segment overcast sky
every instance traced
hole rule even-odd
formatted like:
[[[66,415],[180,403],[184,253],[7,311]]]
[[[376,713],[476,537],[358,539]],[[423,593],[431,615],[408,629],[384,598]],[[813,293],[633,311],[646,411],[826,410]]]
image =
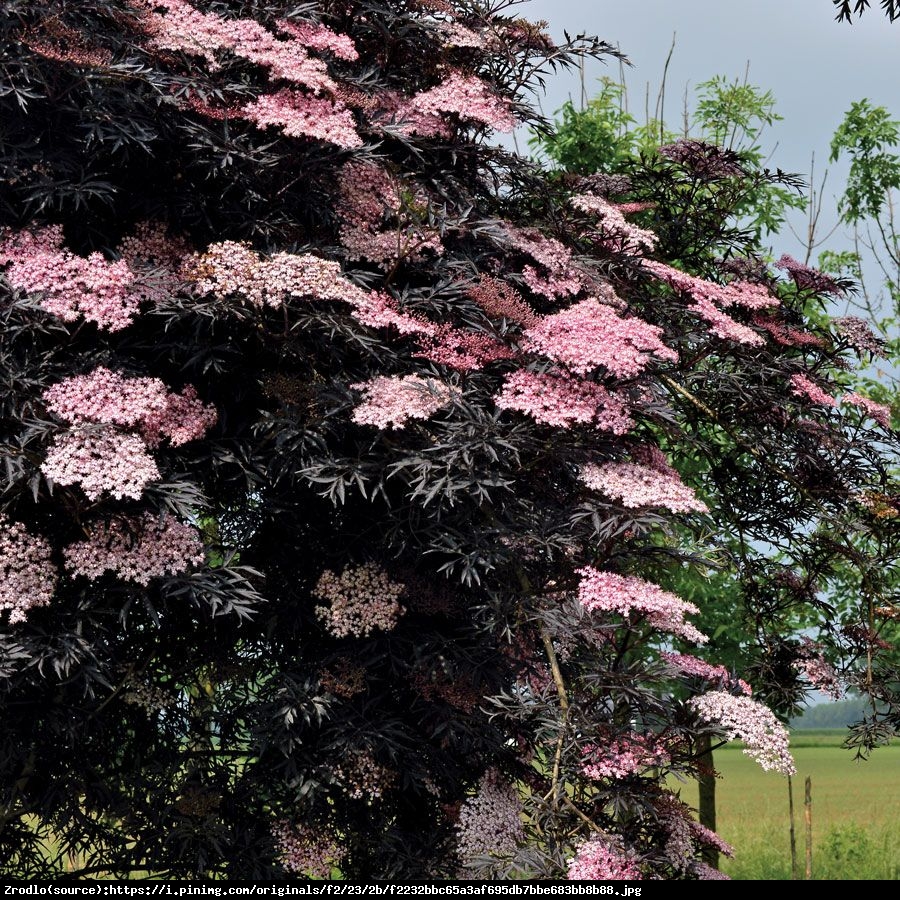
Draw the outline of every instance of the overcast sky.
[[[888,108],[894,117],[900,118],[900,22],[890,24],[874,0],[869,11],[851,25],[836,22],[830,0],[581,0],[530,0],[517,8],[527,19],[548,21],[551,34],[561,40],[563,31],[591,33],[620,48],[633,64],[627,71],[630,112],[643,120],[645,85],[650,82],[652,111],[668,51],[675,36],[675,47],[667,78],[666,120],[675,125],[680,124],[683,90],[717,75],[741,79],[749,60],[749,82],[774,93],[779,114],[785,117],[763,136],[764,150],[775,148],[769,164],[808,176],[813,151],[819,175],[826,164],[831,136],[853,100],[865,99]],[[570,96],[577,101],[581,90],[575,74],[554,77],[541,106],[550,114]],[[618,66],[613,59],[608,65],[592,65],[586,73],[589,92],[603,74],[618,78]],[[838,188],[842,171],[834,168],[825,190],[832,197]]]

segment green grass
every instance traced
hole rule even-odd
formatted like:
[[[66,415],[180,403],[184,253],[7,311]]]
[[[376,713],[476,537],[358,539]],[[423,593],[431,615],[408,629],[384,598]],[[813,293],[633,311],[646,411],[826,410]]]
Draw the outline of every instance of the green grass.
[[[798,864],[802,879],[805,865],[804,779],[811,776],[813,849],[812,868],[813,879],[900,879],[900,744],[877,749],[867,761],[854,761],[853,752],[839,747],[845,732],[805,731],[792,734],[792,749],[798,770],[793,782]],[[722,869],[735,879],[791,879],[791,872],[787,778],[763,771],[736,745],[729,745],[715,751],[715,765],[721,776],[717,784],[718,833],[736,848],[735,859],[723,861]],[[696,783],[680,784],[682,798],[693,807],[697,804]]]

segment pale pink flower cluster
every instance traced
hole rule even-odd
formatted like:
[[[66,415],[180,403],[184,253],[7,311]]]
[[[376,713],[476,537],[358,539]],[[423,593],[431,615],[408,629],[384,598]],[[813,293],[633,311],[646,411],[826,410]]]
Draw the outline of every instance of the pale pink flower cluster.
[[[12,288],[32,294],[39,294],[41,308],[67,322],[77,321],[81,317],[111,331],[121,330],[130,324],[146,294],[127,262],[123,260],[111,262],[97,252],[82,258],[64,249],[62,231],[56,225],[34,232],[0,232],[0,265],[9,264],[4,275]]]
[[[424,219],[427,213],[428,197],[422,189],[412,184],[402,183],[384,168],[371,162],[352,161],[342,167],[339,178],[340,197],[336,209],[341,221],[341,241],[351,259],[367,259],[385,268],[395,260],[402,258],[418,260],[428,253],[441,254],[443,250],[438,230],[415,220]]]
[[[481,778],[476,793],[463,803],[456,828],[458,856],[464,862],[488,855],[510,856],[524,839],[522,818],[523,806],[514,785],[505,780],[498,770],[491,769]]]
[[[422,349],[413,355],[462,371],[475,371],[494,361],[512,359],[516,354],[506,344],[487,334],[457,329],[447,325],[437,326],[432,336],[423,342]]]
[[[644,204],[615,205],[595,194],[590,193],[574,194],[569,201],[574,208],[597,218],[605,231],[606,242],[613,240],[619,243],[625,251],[640,252],[641,248],[652,250],[656,245],[658,238],[654,233],[628,222],[624,216],[626,212],[637,211],[647,208]]]
[[[747,326],[738,322],[714,306],[712,302],[705,298],[696,299],[689,308],[707,322],[710,326],[710,331],[719,338],[732,341],[750,346],[761,346],[765,343],[764,338]]]
[[[832,320],[838,331],[848,342],[851,346],[860,352],[866,352],[874,356],[885,357],[885,341],[874,333],[869,323],[861,318],[853,316],[837,317]]]
[[[728,856],[733,856],[733,848],[712,831],[694,820],[689,807],[671,794],[665,793],[655,807],[658,819],[668,833],[664,852],[671,866],[681,872],[696,872],[698,847],[698,843],[713,847]]]
[[[213,14],[203,13],[183,0],[138,0],[146,9],[141,22],[149,37],[149,47],[160,50],[179,51],[204,58],[213,72],[220,67],[218,55],[224,51],[268,69],[272,79],[281,79],[302,85],[316,92],[333,89],[334,85],[323,62],[309,57],[303,39],[280,40],[254,20],[242,18],[225,19]]]
[[[804,673],[811,684],[817,689],[827,694],[836,700],[840,700],[844,695],[845,691],[840,677],[835,669],[824,657],[821,645],[804,636],[800,639],[802,646],[795,665]]]
[[[49,411],[72,425],[94,423],[136,428],[147,445],[157,446],[164,435],[174,447],[202,437],[217,420],[215,408],[203,404],[192,386],[186,387],[181,395],[169,392],[161,380],[154,378],[128,378],[101,366],[88,375],[72,376],[44,391],[43,398]]]
[[[533,266],[525,265],[523,271],[523,280],[533,292],[551,299],[576,295],[583,287],[583,273],[573,265],[571,251],[557,239],[547,237],[535,228],[520,228],[509,223],[504,223],[503,236],[506,243],[541,265],[547,272],[546,277],[540,276]]]
[[[134,582],[146,586],[152,579],[181,573],[204,562],[205,554],[197,529],[166,515],[160,517],[146,512],[139,518],[117,518],[106,524],[96,524],[90,528],[87,540],[68,545],[64,551],[67,570],[95,581],[108,572],[114,573],[121,580]]]
[[[125,260],[132,268],[138,268],[144,265],[158,265],[173,269],[177,268],[182,260],[189,254],[189,246],[184,239],[171,235],[165,224],[151,221],[143,221],[136,224],[132,233],[123,238],[116,249],[120,258]]]
[[[785,271],[791,276],[798,288],[811,290],[817,293],[827,293],[838,296],[842,295],[846,292],[829,276],[794,259],[785,253],[774,266]]]
[[[404,584],[392,581],[380,567],[373,563],[367,563],[357,566],[348,566],[339,576],[327,569],[323,572],[312,592],[313,596],[327,604],[315,608],[316,615],[325,625],[328,631],[336,637],[367,636],[377,629],[385,632],[393,630],[405,610],[398,600],[404,590]]]
[[[118,499],[126,498],[139,499],[147,483],[160,479],[160,472],[154,460],[147,452],[147,444],[136,435],[122,432],[111,426],[77,427],[69,432],[55,437],[41,466],[42,473],[59,485],[79,484],[87,497],[95,501],[105,494],[109,494]]]
[[[320,23],[295,21],[284,19],[277,23],[278,27],[284,32],[296,39],[303,45],[318,51],[331,52],[335,57],[348,61],[354,61],[358,59],[359,55],[351,38],[347,35],[335,32],[330,28]]]
[[[501,392],[493,398],[498,408],[518,411],[530,416],[540,423],[567,429],[577,423],[591,425],[600,430],[622,435],[629,431],[634,425],[624,401],[601,385],[562,374],[540,373],[520,370],[506,376]]]
[[[567,880],[611,881],[616,880],[640,880],[642,876],[638,858],[631,852],[625,850],[606,836],[595,835],[578,846],[576,854],[568,863]]]
[[[703,862],[698,862],[693,865],[693,873],[698,880],[732,880],[730,876],[708,864]]]
[[[802,347],[823,347],[826,343],[819,337],[809,332],[791,327],[761,313],[757,313],[753,318],[753,323],[768,332],[776,342],[783,346]]]
[[[271,94],[262,94],[240,109],[240,115],[261,129],[273,126],[279,127],[285,135],[298,138],[307,137],[326,141],[344,149],[353,149],[363,146],[363,141],[358,132],[352,112],[340,101],[311,95],[303,92],[285,88]]]
[[[410,102],[411,107],[418,112],[426,115],[449,114],[459,115],[460,119],[478,122],[502,132],[512,132],[518,123],[510,108],[509,103],[494,92],[486,83],[476,76],[454,72],[438,85],[415,95]]]
[[[225,241],[210,245],[202,256],[192,258],[185,264],[184,276],[194,282],[198,293],[210,293],[220,300],[236,295],[244,297],[253,305],[279,307],[289,297],[344,301],[353,304],[364,304],[368,302],[367,293],[344,277],[339,263],[309,254],[277,253],[266,259],[245,243]]]
[[[656,585],[634,576],[623,576],[616,573],[601,571],[589,566],[576,571],[582,577],[578,589],[578,600],[584,608],[590,611],[615,613],[627,618],[634,614],[645,618],[649,625],[660,631],[673,634],[701,645],[709,639],[685,619],[686,614],[695,614],[699,612],[697,607]]]
[[[624,318],[595,298],[588,298],[561,312],[542,318],[539,323],[525,330],[526,348],[538,352],[565,365],[575,373],[586,374],[601,366],[618,378],[631,378],[641,373],[651,363],[651,355],[664,360],[677,361],[677,354],[661,341],[662,329],[635,317]]]
[[[418,109],[411,98],[393,90],[385,90],[378,93],[376,97],[378,108],[382,118],[388,119],[396,131],[406,136],[417,135],[428,138],[451,138],[453,133],[448,120],[439,114],[429,114]]]
[[[527,327],[538,323],[539,318],[517,290],[502,280],[488,276],[482,276],[479,282],[468,290],[468,294],[489,316],[504,319]]]
[[[477,32],[455,21],[443,21],[438,24],[438,28],[442,35],[446,46],[474,49],[486,49],[497,43],[489,33]]]
[[[730,857],[734,856],[734,847],[724,840],[715,832],[696,821],[690,819],[689,824],[696,840],[703,844],[714,848],[724,855]]]
[[[354,410],[352,418],[357,424],[373,426],[380,429],[395,429],[404,427],[412,419],[425,420],[452,403],[460,396],[460,391],[441,382],[413,375],[399,377],[376,376],[366,382],[350,385],[354,389],[363,392],[363,400]]]
[[[806,399],[815,404],[824,405],[833,407],[837,407],[837,400],[832,396],[826,392],[814,382],[802,374],[795,374],[791,376],[792,393],[796,396]]]
[[[696,300],[704,300],[721,307],[737,306],[753,310],[758,310],[779,305],[781,300],[764,285],[754,282],[737,280],[724,284],[717,284],[692,275],[658,261],[652,260],[642,260],[642,267],[673,288],[687,294]]]
[[[582,757],[581,772],[593,780],[612,779],[621,779],[640,772],[649,767],[664,765],[670,763],[670,755],[665,748],[657,745],[651,736],[632,732],[604,741],[602,745],[588,744],[581,749]]]
[[[785,775],[797,774],[789,748],[789,735],[787,730],[766,706],[747,697],[739,697],[723,691],[712,691],[693,698],[689,702],[702,720],[722,728],[729,738],[741,740],[744,744],[744,753],[755,759],[764,770],[773,770]]]
[[[575,270],[563,270],[549,273],[547,277],[542,277],[533,266],[527,265],[523,268],[522,276],[525,283],[533,293],[552,299],[574,296],[584,287],[581,273]]]
[[[30,609],[48,605],[54,594],[58,577],[56,569],[52,561],[50,544],[42,537],[30,534],[21,523],[11,521],[6,515],[0,512],[0,610],[9,611],[9,625],[24,622]]]
[[[423,335],[432,337],[438,334],[440,328],[422,317],[405,313],[400,310],[396,300],[385,292],[373,292],[367,295],[363,294],[359,298],[355,296],[346,298],[353,307],[351,315],[363,324],[376,328],[390,327],[396,329],[398,333]]]
[[[350,798],[358,800],[364,799],[370,802],[381,798],[386,790],[392,786],[395,780],[395,773],[378,763],[370,751],[357,749],[349,752],[338,765],[333,767],[332,774]]]
[[[582,468],[579,477],[590,489],[599,491],[630,509],[647,506],[667,508],[673,513],[708,512],[706,505],[696,497],[694,490],[683,483],[675,470],[663,471],[636,463],[626,462],[611,462],[602,464],[588,464]]]
[[[891,418],[892,414],[891,407],[885,404],[881,404],[865,397],[856,392],[852,392],[844,395],[841,402],[850,404],[862,409],[867,415],[888,430],[890,430],[892,426]]]
[[[747,696],[752,694],[751,686],[744,680],[732,676],[724,666],[710,664],[691,655],[662,651],[660,657],[681,673],[690,676],[702,678],[706,680],[717,682],[724,686],[737,689]]]
[[[306,878],[330,879],[334,868],[340,865],[345,853],[335,837],[325,830],[291,823],[283,820],[273,823],[272,830],[280,864],[288,871]]]

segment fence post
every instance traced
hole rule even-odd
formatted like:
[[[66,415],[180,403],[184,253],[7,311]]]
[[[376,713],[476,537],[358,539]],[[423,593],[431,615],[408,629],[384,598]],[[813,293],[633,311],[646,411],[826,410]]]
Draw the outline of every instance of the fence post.
[[[811,777],[807,776],[805,782],[805,814],[806,848],[806,869],[805,874],[808,881],[812,878],[812,810],[811,787]]]
[[[792,784],[792,779],[789,774],[787,778],[789,803],[790,837],[791,869],[791,880],[797,880],[798,876],[798,869],[796,840],[795,819],[793,795]]]

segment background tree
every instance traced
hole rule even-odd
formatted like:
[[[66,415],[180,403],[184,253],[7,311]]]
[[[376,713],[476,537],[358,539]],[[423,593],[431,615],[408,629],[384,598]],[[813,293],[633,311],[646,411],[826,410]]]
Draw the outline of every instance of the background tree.
[[[894,449],[882,407],[860,396],[833,407],[831,373],[851,360],[850,346],[823,323],[805,332],[804,308],[836,283],[789,261],[790,283],[745,257],[698,276],[675,266],[743,245],[727,215],[748,174],[733,156],[692,141],[672,145],[627,184],[614,178],[554,179],[487,139],[519,121],[540,125],[526,101],[544,72],[612,48],[585,38],[559,46],[502,2],[443,4],[414,0],[341,0],[310,5],[62,0],[44,5],[13,1],[1,26],[6,72],[0,157],[4,481],[0,530],[4,729],[0,739],[2,869],[19,877],[142,873],[180,877],[438,877],[464,873],[584,878],[711,877],[701,849],[722,845],[666,787],[670,775],[696,776],[698,738],[739,736],[764,767],[791,771],[785,731],[758,698],[791,696],[798,679],[779,640],[787,616],[831,616],[815,587],[832,579],[831,560],[863,532],[866,573],[896,565],[895,534],[871,499],[892,492],[886,463]],[[717,566],[724,527],[733,527],[760,648],[755,688],[689,651],[704,644],[692,605],[664,587],[688,566]],[[844,673],[894,703],[887,660],[871,627],[880,582],[869,577],[847,637],[861,659]],[[647,201],[698,224],[655,234],[630,219]],[[698,487],[685,484],[665,456],[688,442]]]

